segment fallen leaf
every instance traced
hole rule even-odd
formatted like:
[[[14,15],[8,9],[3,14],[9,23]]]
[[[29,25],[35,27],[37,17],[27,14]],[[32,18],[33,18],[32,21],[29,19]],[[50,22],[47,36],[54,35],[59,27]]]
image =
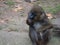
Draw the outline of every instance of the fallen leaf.
[[[23,7],[16,7],[18,8],[13,8],[13,9],[15,12],[23,10]]]
[[[4,20],[0,20],[0,23],[4,23],[5,21]]]
[[[53,18],[52,14],[49,13],[45,15],[49,16],[48,17],[48,19],[52,19]]]

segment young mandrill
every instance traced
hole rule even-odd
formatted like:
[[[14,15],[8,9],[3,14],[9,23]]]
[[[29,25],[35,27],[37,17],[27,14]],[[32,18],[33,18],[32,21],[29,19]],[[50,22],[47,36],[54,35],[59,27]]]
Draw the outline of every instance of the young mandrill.
[[[28,14],[28,16],[26,22],[28,26],[29,24],[29,36],[31,40],[33,45],[46,45],[49,40],[49,34],[50,36],[49,31],[49,30],[52,26],[48,19],[48,18],[45,13],[43,9],[41,9],[43,8],[38,5],[34,5],[33,7]]]

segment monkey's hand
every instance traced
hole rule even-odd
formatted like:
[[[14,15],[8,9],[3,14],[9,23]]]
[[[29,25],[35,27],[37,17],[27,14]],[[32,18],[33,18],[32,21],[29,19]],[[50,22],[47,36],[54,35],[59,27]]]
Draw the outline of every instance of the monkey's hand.
[[[28,25],[33,25],[34,24],[33,20],[27,19],[26,22]]]

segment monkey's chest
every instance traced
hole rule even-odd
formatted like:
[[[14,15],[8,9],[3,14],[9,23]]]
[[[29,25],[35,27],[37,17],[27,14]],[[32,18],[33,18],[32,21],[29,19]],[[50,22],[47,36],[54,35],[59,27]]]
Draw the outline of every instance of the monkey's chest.
[[[35,29],[35,30],[39,32],[39,31],[42,32],[45,30],[49,29],[53,26],[50,24],[46,25],[42,25],[42,23],[36,22],[37,23],[33,23],[35,24],[33,25]]]
[[[35,24],[33,25],[36,31],[43,31],[41,29],[42,25],[38,22],[35,22],[37,23],[33,23]]]

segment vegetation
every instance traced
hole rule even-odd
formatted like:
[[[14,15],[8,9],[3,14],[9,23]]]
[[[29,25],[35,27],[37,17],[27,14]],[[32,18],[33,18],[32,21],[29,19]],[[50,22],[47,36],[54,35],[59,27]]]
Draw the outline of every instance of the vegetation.
[[[14,5],[16,3],[11,0],[7,0],[5,3],[10,6]]]
[[[58,5],[54,8],[49,8],[49,12],[54,13],[52,14],[56,14],[59,10],[60,12],[60,4]]]
[[[57,5],[54,7],[48,6],[50,7],[44,7],[44,11],[45,9],[46,11],[51,13],[54,14],[55,14],[60,11],[60,4],[58,5]]]

